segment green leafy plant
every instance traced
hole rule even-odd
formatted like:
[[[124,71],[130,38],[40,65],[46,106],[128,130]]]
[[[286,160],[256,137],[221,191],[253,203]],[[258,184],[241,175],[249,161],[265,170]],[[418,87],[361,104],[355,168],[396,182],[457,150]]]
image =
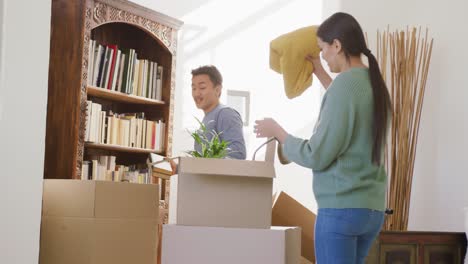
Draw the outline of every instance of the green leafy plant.
[[[201,146],[201,151],[193,150],[186,152],[193,157],[208,158],[225,158],[229,154],[229,150],[228,146],[229,142],[221,139],[220,136],[222,132],[218,133],[214,130],[208,131],[205,125],[200,120],[196,118],[196,119],[200,126],[200,129],[192,132],[188,131],[196,143]],[[208,134],[212,135],[211,139],[208,138]]]

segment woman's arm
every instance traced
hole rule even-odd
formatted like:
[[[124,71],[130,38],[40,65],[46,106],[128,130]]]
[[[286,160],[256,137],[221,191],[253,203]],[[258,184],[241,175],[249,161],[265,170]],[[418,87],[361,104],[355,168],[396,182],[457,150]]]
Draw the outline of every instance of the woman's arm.
[[[332,79],[328,74],[323,67],[319,56],[317,57],[312,57],[312,55],[307,55],[305,59],[313,64],[313,74],[315,74],[325,89],[327,89],[331,83]]]

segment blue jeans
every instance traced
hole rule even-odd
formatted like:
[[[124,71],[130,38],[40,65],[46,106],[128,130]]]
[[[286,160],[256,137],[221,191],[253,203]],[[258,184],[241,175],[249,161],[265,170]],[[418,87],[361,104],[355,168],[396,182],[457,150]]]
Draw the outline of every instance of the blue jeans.
[[[374,240],[380,231],[384,221],[384,212],[368,209],[353,208],[347,209],[341,209],[323,208],[318,210],[318,213],[315,225],[315,251],[317,264],[360,264],[364,263],[365,259]]]

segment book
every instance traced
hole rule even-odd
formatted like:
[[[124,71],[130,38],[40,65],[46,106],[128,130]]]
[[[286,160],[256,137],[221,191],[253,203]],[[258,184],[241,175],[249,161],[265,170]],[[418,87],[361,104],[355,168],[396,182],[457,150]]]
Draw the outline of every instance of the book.
[[[117,47],[115,44],[115,49],[113,58],[111,66],[110,76],[109,77],[109,81],[107,89],[110,90],[114,90],[116,83],[118,70],[119,66],[121,51],[117,49]]]
[[[153,79],[153,72],[154,62],[150,61],[149,63],[148,74],[148,88],[147,90],[148,92],[146,97],[152,99],[153,99],[153,95],[152,97],[153,91],[153,85],[152,87]]]
[[[121,82],[119,91],[123,93],[127,93],[128,87],[128,81],[130,65],[131,57],[131,50],[129,49],[124,48],[122,51],[124,58],[122,73],[120,79],[121,77]]]
[[[101,88],[107,89],[108,84],[109,80],[110,70],[114,53],[115,50],[109,44],[106,48],[106,53],[104,69],[101,81]]]
[[[155,61],[153,66],[152,73],[152,93],[151,98],[153,99],[157,99],[157,84],[156,86],[157,80],[157,71],[158,65]]]
[[[163,72],[163,68],[162,66],[158,66],[157,69],[157,78],[156,82],[157,88],[156,96],[156,100],[162,100],[162,84]]]
[[[116,86],[114,90],[117,91],[121,92],[122,82],[123,84],[122,78],[123,80],[124,67],[126,58],[126,54],[121,53],[120,62],[119,68],[117,76],[117,81]]]
[[[128,88],[126,92],[128,94],[133,94],[134,89],[135,71],[135,67],[139,66],[137,64],[138,60],[137,59],[137,54],[135,50],[131,48],[130,53],[131,58],[129,64]]]
[[[107,71],[108,64],[108,60],[110,56],[110,49],[106,46],[104,47],[103,45],[103,51],[100,62],[98,78],[96,86],[102,88],[104,87],[105,79],[105,75]]]
[[[103,46],[96,43],[97,45],[97,49],[95,49],[95,57],[93,63],[94,61],[94,65],[93,72],[94,70],[93,77],[93,81],[92,85],[98,87],[99,85],[100,80],[100,76],[102,72],[102,67],[104,59],[103,57],[105,54],[105,49]]]
[[[94,64],[95,50],[96,46],[96,42],[95,40],[91,40],[89,43],[88,58],[88,65],[87,80],[87,84],[89,85],[93,85]]]

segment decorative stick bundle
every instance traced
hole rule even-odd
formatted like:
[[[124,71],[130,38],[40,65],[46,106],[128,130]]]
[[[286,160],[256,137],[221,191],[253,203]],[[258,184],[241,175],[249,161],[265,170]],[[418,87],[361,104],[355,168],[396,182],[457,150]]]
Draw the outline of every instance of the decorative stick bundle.
[[[425,36],[421,37],[421,29],[412,28],[411,30],[390,32],[388,28],[383,33],[377,32],[377,59],[380,65],[383,77],[387,84],[392,101],[392,112],[393,116],[386,154],[386,164],[389,177],[388,207],[394,209],[394,214],[387,217],[384,230],[407,230],[413,172],[420,120],[422,109],[427,78],[432,50],[433,40],[428,41],[428,30],[426,29]]]

